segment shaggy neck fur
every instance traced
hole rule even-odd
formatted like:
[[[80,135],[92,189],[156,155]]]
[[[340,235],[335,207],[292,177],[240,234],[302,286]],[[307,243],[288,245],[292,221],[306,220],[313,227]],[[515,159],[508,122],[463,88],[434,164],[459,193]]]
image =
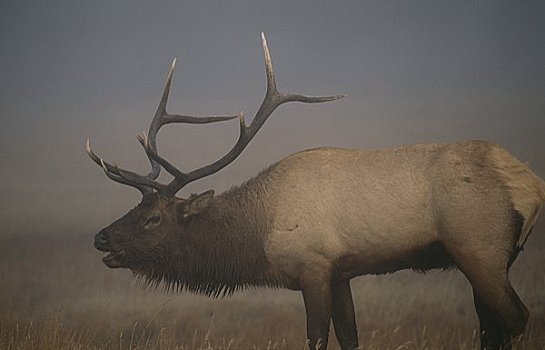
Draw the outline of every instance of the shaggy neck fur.
[[[161,256],[151,264],[136,272],[154,287],[163,282],[167,290],[186,290],[215,297],[231,294],[248,286],[278,286],[279,284],[270,272],[264,249],[265,240],[270,231],[272,218],[271,209],[267,204],[271,205],[273,201],[267,191],[267,170],[257,177],[214,198],[207,209],[197,215],[179,223],[175,241],[170,242]]]

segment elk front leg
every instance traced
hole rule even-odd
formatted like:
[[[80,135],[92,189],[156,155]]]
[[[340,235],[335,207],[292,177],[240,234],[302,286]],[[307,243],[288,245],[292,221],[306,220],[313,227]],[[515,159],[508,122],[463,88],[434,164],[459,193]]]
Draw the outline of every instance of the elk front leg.
[[[313,271],[308,273],[302,284],[302,291],[306,313],[307,325],[307,339],[310,350],[327,350],[328,336],[331,317],[331,286],[330,273]]]
[[[332,316],[335,332],[340,345],[343,350],[352,350],[358,348],[358,337],[353,302],[349,280],[345,280],[332,285]]]

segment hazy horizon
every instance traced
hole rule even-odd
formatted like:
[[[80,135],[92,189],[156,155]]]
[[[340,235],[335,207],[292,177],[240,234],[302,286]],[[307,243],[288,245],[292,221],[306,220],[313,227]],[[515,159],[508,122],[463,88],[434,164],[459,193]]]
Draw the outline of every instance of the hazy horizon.
[[[179,195],[214,188],[218,193],[255,175],[259,170],[297,150],[320,146],[379,148],[415,143],[484,139],[499,143],[522,160],[528,161],[536,173],[545,178],[545,127],[545,3],[538,1],[515,2],[499,1],[490,2],[266,1],[259,2],[167,1],[156,3],[125,1],[106,2],[4,1],[0,8],[2,53],[0,102],[3,124],[0,134],[3,165],[1,175],[3,234],[68,231],[83,235],[106,225],[139,202],[139,192],[108,180],[84,152],[85,139],[90,136],[94,150],[106,159],[145,173],[149,164],[133,135],[147,129],[159,99],[170,60],[179,57],[168,110],[174,113],[199,115],[230,114],[243,110],[250,121],[264,94],[265,78],[259,34],[262,30],[267,35],[280,91],[312,95],[347,94],[345,100],[319,105],[290,104],[277,110],[239,159],[215,175],[191,185]],[[159,135],[159,152],[186,171],[221,157],[239,136],[236,120],[212,126],[168,126]]]

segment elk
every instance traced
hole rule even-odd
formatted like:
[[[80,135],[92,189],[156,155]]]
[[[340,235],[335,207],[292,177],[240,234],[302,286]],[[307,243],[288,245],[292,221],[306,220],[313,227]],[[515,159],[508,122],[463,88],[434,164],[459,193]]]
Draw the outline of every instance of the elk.
[[[170,290],[195,292],[214,297],[231,294],[248,286],[278,287],[302,291],[307,321],[307,340],[311,349],[326,349],[331,319],[341,348],[345,350],[359,347],[350,280],[363,274],[385,274],[403,269],[424,270],[457,268],[466,276],[472,286],[475,308],[479,318],[481,349],[509,349],[523,335],[529,312],[510,284],[508,272],[531,232],[545,199],[545,183],[526,166],[498,145],[483,141],[425,144],[375,150],[320,148],[295,153],[272,165],[241,185],[215,197],[213,189],[184,199],[177,197],[177,192],[190,183],[219,171],[238,157],[277,107],[288,102],[318,103],[336,100],[344,96],[313,97],[280,93],[277,89],[266,37],[262,34],[267,83],[265,97],[250,125],[246,125],[243,115],[199,117],[171,114],[166,111],[175,61],[171,65],[162,97],[148,132],[138,136],[151,165],[150,173],[141,175],[105,161],[94,153],[87,139],[87,153],[112,181],[135,187],[144,195],[140,204],[96,235],[94,245],[100,251],[107,252],[102,262],[110,268],[127,268],[154,286],[163,285]],[[158,154],[156,136],[162,126],[173,123],[205,124],[225,121],[239,117],[241,134],[234,146],[219,160],[190,172],[183,172]],[[156,182],[162,167],[174,178],[167,184]]]

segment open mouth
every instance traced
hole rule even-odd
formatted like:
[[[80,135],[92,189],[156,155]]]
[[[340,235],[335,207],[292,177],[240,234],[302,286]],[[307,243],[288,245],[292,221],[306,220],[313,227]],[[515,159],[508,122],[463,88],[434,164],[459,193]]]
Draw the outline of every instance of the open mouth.
[[[113,251],[109,252],[102,258],[102,262],[107,266],[110,268],[119,268],[123,267],[122,263],[121,261],[126,251],[122,250],[120,251]]]

